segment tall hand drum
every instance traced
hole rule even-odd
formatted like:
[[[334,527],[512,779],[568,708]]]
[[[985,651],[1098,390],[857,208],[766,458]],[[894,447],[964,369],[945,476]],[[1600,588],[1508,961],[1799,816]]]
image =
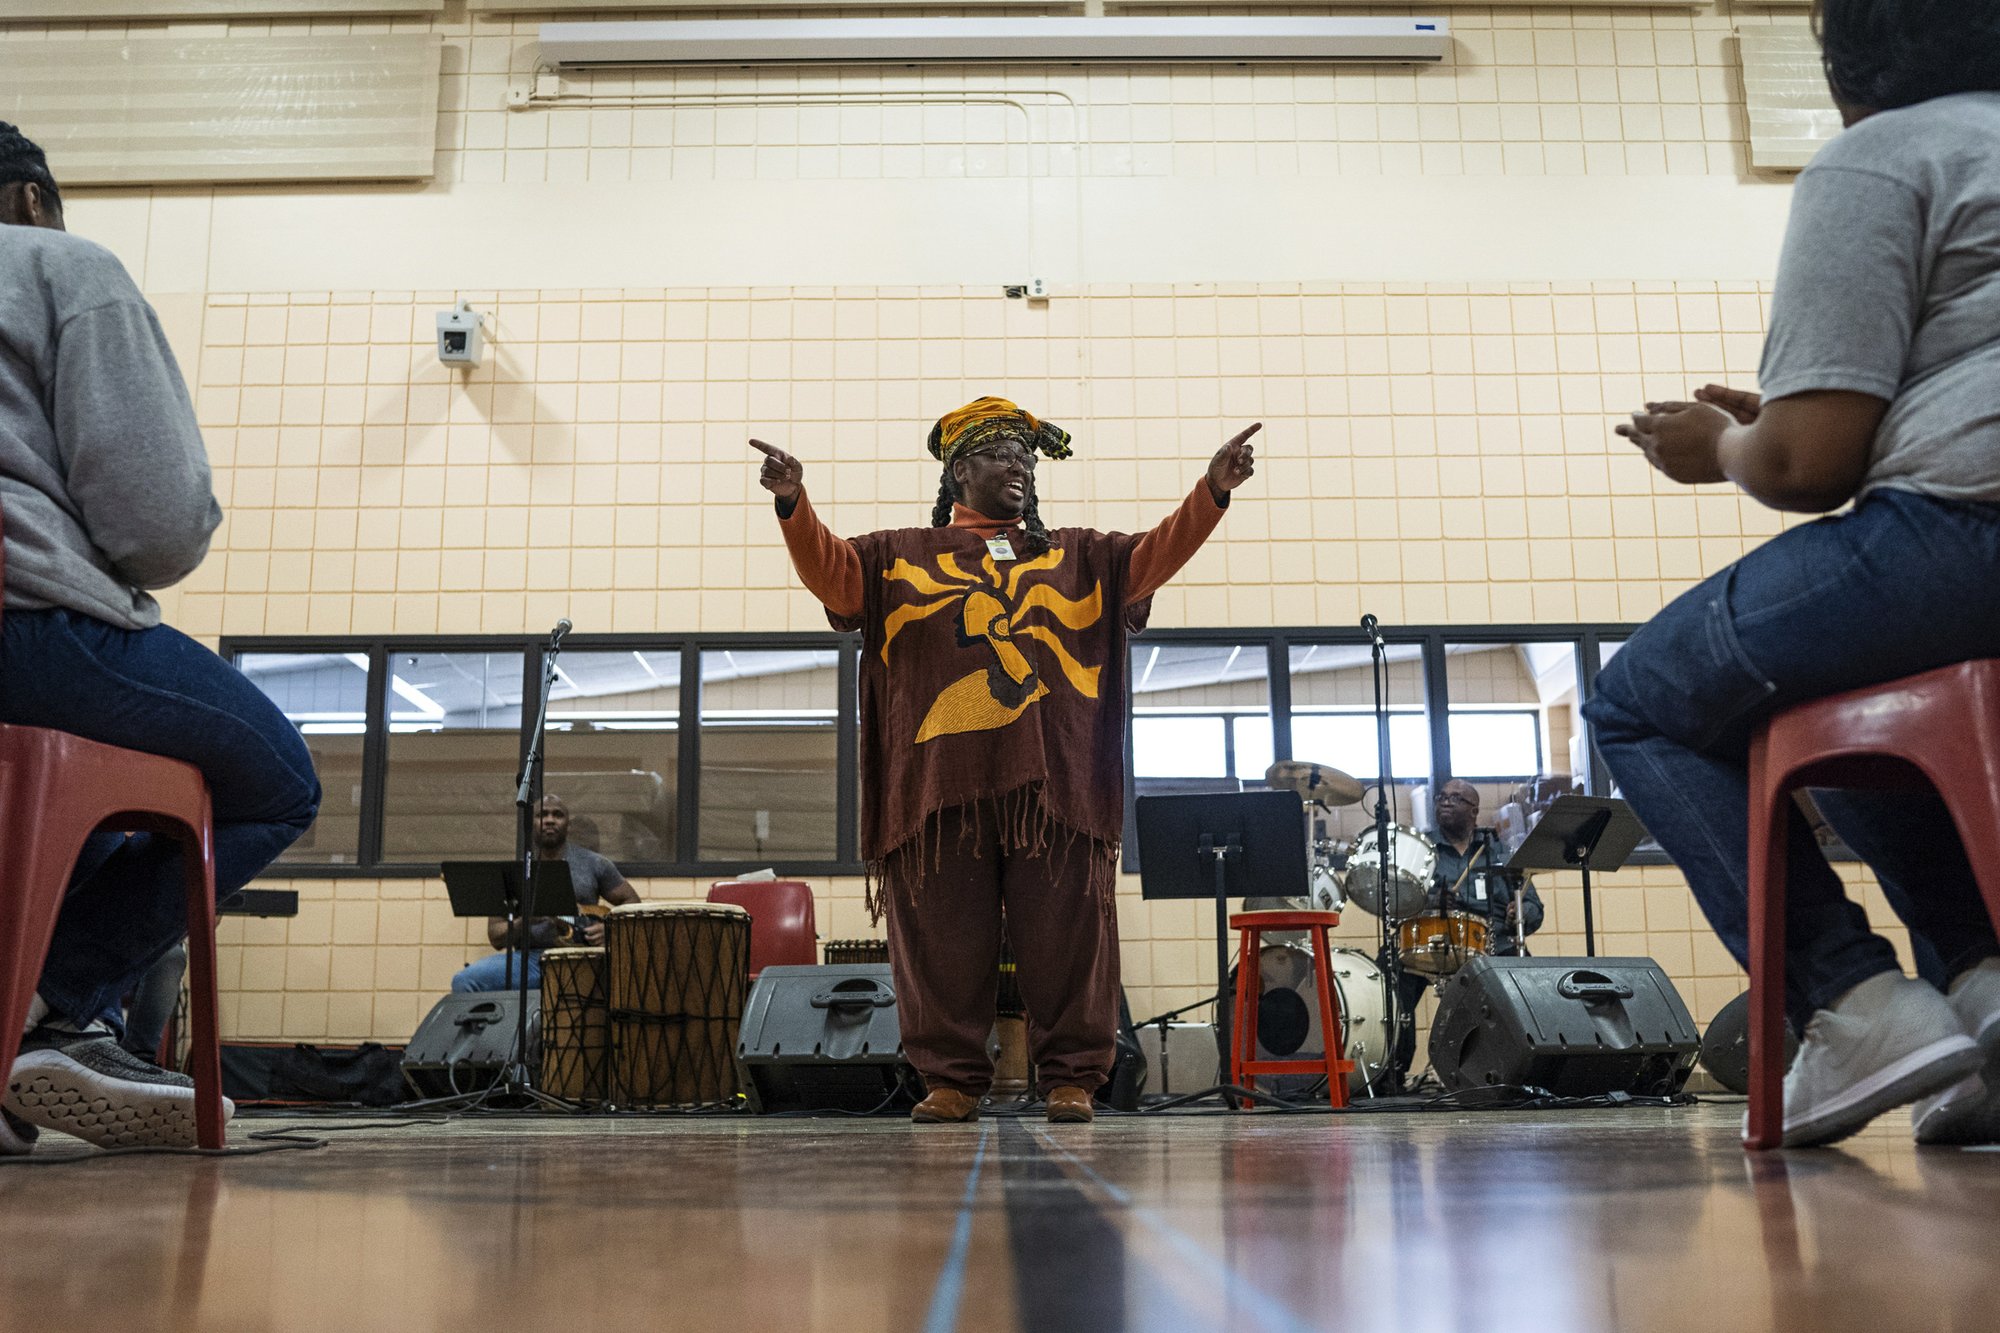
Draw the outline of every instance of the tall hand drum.
[[[610,1032],[607,954],[604,948],[559,948],[544,950],[541,956],[541,1010],[542,1034],[539,1088],[552,1096],[585,1103],[602,1103],[608,1097],[610,1066]]]
[[[725,1102],[739,1091],[735,1052],[748,986],[750,914],[742,908],[723,904],[641,904],[618,906],[606,918],[606,946],[613,1055],[611,1084],[613,1099],[626,1106],[671,1106]]]

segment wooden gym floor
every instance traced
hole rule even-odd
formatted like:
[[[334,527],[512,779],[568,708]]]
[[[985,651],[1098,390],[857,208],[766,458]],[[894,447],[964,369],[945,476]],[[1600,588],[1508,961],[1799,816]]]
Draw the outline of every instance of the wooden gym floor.
[[[898,1121],[654,1118],[465,1120],[331,1133],[328,1148],[225,1160],[143,1157],[1,1169],[0,1329],[455,1330],[634,1329],[797,1330],[1399,1330],[1968,1330],[1994,1327],[2000,1287],[2000,1153],[1914,1149],[1894,1116],[1841,1149],[1747,1158],[1736,1145],[1737,1106],[1708,1105],[1676,1111],[1108,1118],[1089,1128],[994,1116],[976,1125],[917,1129]],[[294,1123],[310,1134],[333,1122],[242,1118],[231,1140]]]

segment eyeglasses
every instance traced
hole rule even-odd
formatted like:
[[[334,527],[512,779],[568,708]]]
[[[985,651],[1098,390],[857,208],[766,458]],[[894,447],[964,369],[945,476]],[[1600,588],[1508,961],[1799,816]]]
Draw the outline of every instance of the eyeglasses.
[[[1467,805],[1476,808],[1480,805],[1477,797],[1454,792],[1448,792],[1439,794],[1435,799],[1434,804],[1440,806],[1451,804]]]
[[[976,448],[963,457],[985,457],[1003,465],[1016,465],[1026,472],[1033,473],[1037,464],[1034,455],[1013,447]]]

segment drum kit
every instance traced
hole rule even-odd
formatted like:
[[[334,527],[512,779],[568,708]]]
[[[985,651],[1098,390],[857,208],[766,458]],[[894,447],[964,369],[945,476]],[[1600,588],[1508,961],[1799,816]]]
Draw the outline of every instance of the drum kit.
[[[1504,942],[1483,915],[1455,909],[1448,894],[1433,894],[1439,857],[1435,839],[1412,827],[1387,823],[1388,855],[1383,855],[1381,826],[1372,824],[1344,843],[1328,834],[1328,815],[1336,808],[1361,804],[1368,790],[1361,781],[1327,764],[1286,760],[1272,764],[1265,774],[1266,787],[1297,792],[1308,808],[1310,881],[1305,896],[1245,899],[1245,910],[1342,910],[1349,902],[1384,921],[1385,946],[1381,960],[1354,949],[1336,949],[1331,968],[1339,991],[1342,1053],[1356,1064],[1349,1085],[1355,1094],[1374,1090],[1388,1071],[1394,1048],[1393,981],[1382,967],[1420,974],[1440,984],[1472,958]],[[1258,962],[1261,990],[1259,1028],[1260,1056],[1275,1058],[1322,1050],[1310,947],[1301,935],[1269,935]]]

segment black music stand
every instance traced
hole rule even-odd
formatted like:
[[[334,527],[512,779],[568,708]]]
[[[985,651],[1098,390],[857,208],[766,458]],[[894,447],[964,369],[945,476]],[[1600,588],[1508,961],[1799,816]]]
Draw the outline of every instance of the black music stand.
[[[1555,801],[1506,864],[1508,872],[1581,868],[1587,956],[1595,956],[1593,903],[1591,873],[1617,871],[1646,835],[1646,831],[1624,800],[1566,794]]]
[[[445,861],[440,866],[454,915],[462,918],[518,915],[523,918],[576,916],[578,909],[570,866],[566,860],[537,860],[530,902],[522,892],[523,868],[520,862],[511,861]]]
[[[1138,797],[1136,804],[1143,899],[1214,899],[1217,936],[1217,1024],[1224,1052],[1234,1054],[1231,1014],[1223,998],[1228,972],[1229,939],[1227,899],[1233,897],[1288,896],[1310,882],[1302,798],[1293,790]]]

